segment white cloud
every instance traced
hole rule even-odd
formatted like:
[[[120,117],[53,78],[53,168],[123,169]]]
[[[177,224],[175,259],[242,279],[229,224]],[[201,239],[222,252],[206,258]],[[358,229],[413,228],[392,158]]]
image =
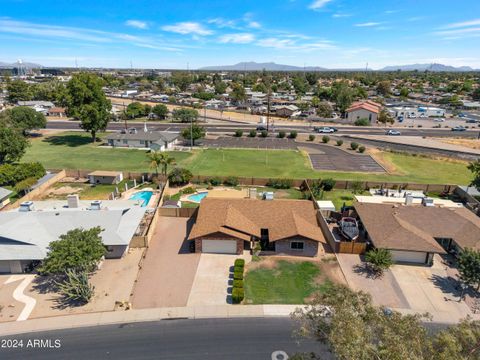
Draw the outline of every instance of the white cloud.
[[[268,38],[260,39],[256,44],[257,46],[278,49],[299,51],[306,52],[317,50],[325,50],[337,48],[330,41],[322,40],[305,43],[299,43],[295,40],[291,38],[280,38],[272,37]]]
[[[219,37],[218,41],[221,43],[245,44],[253,42],[255,38],[253,34],[249,33],[239,33],[235,34],[226,34]]]
[[[175,33],[182,34],[194,34],[204,36],[209,35],[214,32],[204,27],[200,23],[194,22],[181,22],[173,25],[167,25],[162,27],[162,30]]]
[[[125,25],[135,28],[140,29],[146,29],[148,28],[148,24],[146,22],[138,20],[127,20],[125,23]]]
[[[450,29],[466,27],[480,25],[480,19],[476,19],[474,20],[466,21],[462,22],[452,23],[441,28],[445,29]]]
[[[261,24],[259,22],[255,21],[251,21],[248,23],[248,27],[253,28],[260,28],[261,26]]]
[[[310,4],[309,7],[310,9],[317,10],[322,8],[332,1],[333,0],[316,0]]]
[[[352,15],[353,14],[343,13],[336,13],[331,16],[334,18],[340,18],[351,17]]]
[[[480,32],[480,27],[469,27],[471,28],[466,28],[450,30],[440,31],[435,32],[435,34],[445,36],[457,35],[461,34],[466,35]]]
[[[372,27],[377,26],[383,24],[380,22],[367,22],[363,23],[358,23],[353,26],[360,27]]]
[[[207,23],[216,25],[217,27],[222,28],[226,28],[224,27],[231,28],[235,28],[236,26],[236,21],[234,20],[229,20],[222,18],[215,18],[207,21]]]

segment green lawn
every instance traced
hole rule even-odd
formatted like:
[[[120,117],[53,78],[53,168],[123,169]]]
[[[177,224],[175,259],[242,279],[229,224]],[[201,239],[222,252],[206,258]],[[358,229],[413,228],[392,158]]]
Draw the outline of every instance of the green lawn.
[[[290,150],[209,149],[197,149],[193,154],[188,152],[169,152],[175,158],[178,165],[189,169],[196,175],[277,178],[330,178],[347,180],[388,181],[398,182],[466,184],[470,182],[471,175],[464,162],[444,161],[393,153],[381,153],[384,162],[390,164],[392,169],[390,174],[318,171],[312,169],[307,155],[303,152]],[[55,169],[64,168],[71,169],[140,171],[149,171],[149,166],[145,151],[130,149],[120,149],[102,148],[92,144],[89,135],[83,132],[66,132],[31,140],[32,145],[28,150],[22,161],[40,161],[46,168]]]
[[[58,189],[64,187],[70,187],[81,190],[78,193],[80,199],[85,200],[97,199],[102,200],[107,200],[112,192],[114,192],[116,187],[118,188],[120,192],[125,191],[125,183],[129,184],[128,185],[130,189],[134,184],[132,180],[124,180],[117,185],[105,184],[97,184],[93,186],[87,183],[57,183],[53,185],[53,189]],[[49,198],[66,199],[67,195],[55,195]]]
[[[291,262],[283,260],[277,263],[275,268],[271,269],[262,267],[247,271],[245,278],[245,304],[301,304],[305,303],[305,299],[311,295],[316,290],[321,290],[331,283],[327,280],[322,285],[315,284],[315,279],[320,273],[319,266],[311,262]]]
[[[329,200],[333,202],[338,211],[343,205],[350,206],[353,204],[354,196],[353,192],[348,190],[334,190],[330,191],[326,191],[316,200]],[[369,191],[363,191],[365,192],[358,193],[358,195],[370,195]]]

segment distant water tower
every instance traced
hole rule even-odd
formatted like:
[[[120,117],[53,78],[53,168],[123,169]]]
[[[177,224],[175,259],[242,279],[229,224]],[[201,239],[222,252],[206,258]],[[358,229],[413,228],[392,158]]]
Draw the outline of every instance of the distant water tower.
[[[25,76],[27,72],[26,68],[21,59],[18,59],[16,65],[17,75],[20,76]]]

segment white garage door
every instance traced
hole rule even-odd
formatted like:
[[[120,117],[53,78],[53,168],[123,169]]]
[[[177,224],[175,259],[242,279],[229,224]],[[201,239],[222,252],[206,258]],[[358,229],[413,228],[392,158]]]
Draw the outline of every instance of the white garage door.
[[[422,264],[426,263],[426,259],[427,253],[423,252],[402,251],[396,250],[391,251],[394,262],[398,262],[419,263],[423,263]]]
[[[0,261],[0,273],[9,273],[11,272],[10,265],[10,261]]]
[[[206,239],[202,240],[202,252],[205,253],[219,253],[232,254],[236,254],[237,247],[236,244],[236,240],[204,240]]]

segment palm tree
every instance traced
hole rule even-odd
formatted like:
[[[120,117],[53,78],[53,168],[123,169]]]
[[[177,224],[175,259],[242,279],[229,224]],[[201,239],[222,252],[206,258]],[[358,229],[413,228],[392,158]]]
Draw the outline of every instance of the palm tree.
[[[162,169],[162,174],[166,176],[167,175],[167,171],[168,165],[172,165],[175,164],[175,158],[171,157],[166,153],[164,153],[156,151],[151,151],[151,152],[147,154],[148,159],[150,162],[150,168],[155,169],[156,174],[158,177],[158,169],[161,165]]]

